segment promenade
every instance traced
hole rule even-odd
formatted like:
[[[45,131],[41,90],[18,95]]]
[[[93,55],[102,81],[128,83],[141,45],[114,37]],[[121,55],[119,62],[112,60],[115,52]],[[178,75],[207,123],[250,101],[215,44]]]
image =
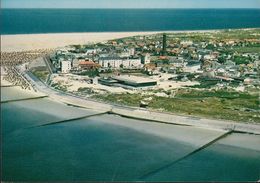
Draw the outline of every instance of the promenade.
[[[40,81],[34,76],[30,72],[26,72],[25,75],[26,77],[38,91],[47,95],[52,99],[58,101],[71,105],[89,109],[98,110],[101,112],[106,112],[118,115],[129,118],[144,120],[147,120],[151,122],[166,123],[175,125],[192,126],[211,129],[228,130],[232,130],[237,132],[246,133],[250,133],[260,135],[260,126],[256,124],[250,124],[219,120],[209,119],[197,117],[176,115],[174,114],[155,111],[142,108],[132,107],[125,106],[102,102],[97,101],[92,99],[84,99],[78,96],[73,95],[59,91],[53,89],[48,86]]]

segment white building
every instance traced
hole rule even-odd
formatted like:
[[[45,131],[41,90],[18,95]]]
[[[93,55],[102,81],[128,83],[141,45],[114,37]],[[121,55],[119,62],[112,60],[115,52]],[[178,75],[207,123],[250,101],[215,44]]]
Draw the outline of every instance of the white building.
[[[124,49],[124,51],[117,55],[120,57],[130,57],[135,55],[135,48],[130,48],[128,49]]]
[[[97,49],[92,48],[94,49],[90,48],[89,48],[85,50],[85,54],[88,55],[92,54],[90,55],[95,54],[97,53]]]
[[[69,73],[71,69],[71,61],[61,61],[61,72],[64,73]]]
[[[73,59],[72,64],[73,69],[74,68],[78,68],[79,67],[79,63],[83,60],[77,59]]]
[[[140,58],[128,58],[112,57],[104,57],[99,59],[99,65],[104,68],[121,68],[119,67],[128,68],[138,68],[142,66]]]
[[[212,54],[208,55],[210,54],[204,56],[204,60],[211,60],[216,59],[216,56]]]
[[[120,57],[129,57],[132,56],[128,53],[130,52],[121,52],[121,53],[117,55]]]
[[[193,45],[193,41],[187,40],[185,41],[181,41],[180,44],[184,46],[189,46]]]
[[[142,64],[149,64],[151,61],[151,57],[149,53],[145,54],[142,58]]]

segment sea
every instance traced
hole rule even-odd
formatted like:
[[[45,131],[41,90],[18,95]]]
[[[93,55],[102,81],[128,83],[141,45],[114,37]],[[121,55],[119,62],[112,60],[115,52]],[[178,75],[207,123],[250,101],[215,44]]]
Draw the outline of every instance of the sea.
[[[7,182],[18,181],[32,182],[45,181],[63,181],[143,181],[147,182],[154,181],[229,181],[237,182],[244,181],[258,181],[260,177],[260,142],[259,135],[233,133],[201,149],[202,146],[223,135],[223,131],[185,126],[171,125],[126,118],[109,114],[94,115],[94,111],[67,105],[49,98],[36,98],[16,87],[1,87],[1,158],[2,180]],[[77,117],[91,115],[83,119]]]
[[[60,33],[83,32],[115,32],[148,31],[163,31],[186,30],[203,30],[245,28],[260,28],[260,9],[2,9],[1,12],[1,35],[12,34],[24,34],[47,33]]]

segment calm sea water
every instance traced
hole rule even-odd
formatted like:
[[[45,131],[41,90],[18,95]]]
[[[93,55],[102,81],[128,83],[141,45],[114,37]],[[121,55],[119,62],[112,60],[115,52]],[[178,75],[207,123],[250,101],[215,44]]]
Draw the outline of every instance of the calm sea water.
[[[20,34],[43,33],[55,33],[78,32],[104,32],[139,31],[156,31],[179,30],[205,30],[216,29],[239,28],[260,28],[260,9],[196,9],[198,10],[184,9],[180,10],[174,9],[155,9],[151,10],[143,9],[5,9],[1,11],[2,23],[1,34]]]
[[[69,119],[92,113],[92,111],[71,107],[45,99],[35,99],[1,104],[2,124],[2,173],[4,181],[121,181],[216,181],[256,181],[260,179],[260,152],[258,147],[260,140],[258,136],[243,134],[233,134],[221,140],[205,149],[182,160],[175,164],[173,162],[197,149],[199,146],[195,141],[204,141],[216,135],[216,131],[190,127],[181,127],[122,118],[112,115],[104,115],[47,126],[35,126],[57,121]],[[256,143],[256,147],[248,148],[242,142]],[[145,174],[158,170],[147,177],[142,178]],[[195,143],[189,144],[186,139],[192,139]],[[8,88],[11,92],[12,97],[14,89]],[[157,135],[160,131],[165,135]],[[16,95],[24,93],[20,91]]]

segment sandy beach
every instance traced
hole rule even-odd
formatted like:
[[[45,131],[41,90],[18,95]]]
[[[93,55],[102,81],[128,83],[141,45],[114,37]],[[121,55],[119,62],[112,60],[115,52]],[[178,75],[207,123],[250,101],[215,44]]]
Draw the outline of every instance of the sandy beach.
[[[91,33],[59,33],[37,34],[28,34],[6,35],[1,35],[1,52],[28,51],[42,49],[53,49],[59,47],[63,47],[68,45],[94,43],[99,42],[126,37],[129,37],[139,35],[148,35],[165,32],[169,33],[194,32],[215,32],[219,30],[198,30],[194,31],[164,31],[136,32],[113,32]]]
[[[51,49],[59,47],[63,47],[68,45],[77,44],[83,44],[99,42],[126,37],[138,35],[145,35],[159,33],[157,32],[121,32],[119,33],[65,33],[43,34],[30,34],[8,35],[2,35],[1,38],[1,51],[3,52],[26,51],[40,49]]]

